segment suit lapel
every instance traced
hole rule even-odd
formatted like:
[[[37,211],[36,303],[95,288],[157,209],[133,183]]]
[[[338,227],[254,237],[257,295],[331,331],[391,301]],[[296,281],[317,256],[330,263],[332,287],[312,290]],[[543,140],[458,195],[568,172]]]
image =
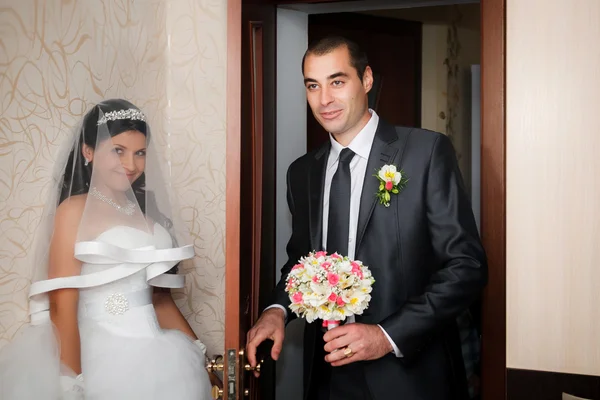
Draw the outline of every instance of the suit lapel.
[[[368,160],[367,168],[364,180],[360,203],[359,215],[357,231],[356,254],[360,246],[367,226],[377,202],[376,194],[379,187],[379,180],[374,176],[381,167],[386,164],[392,163],[400,149],[397,145],[398,136],[394,127],[380,119]]]
[[[309,174],[309,180],[310,196],[309,207],[310,221],[309,225],[311,246],[311,250],[322,250],[322,232],[323,202],[326,168],[330,146],[329,140],[327,143],[320,148],[315,155],[315,159],[312,164]]]

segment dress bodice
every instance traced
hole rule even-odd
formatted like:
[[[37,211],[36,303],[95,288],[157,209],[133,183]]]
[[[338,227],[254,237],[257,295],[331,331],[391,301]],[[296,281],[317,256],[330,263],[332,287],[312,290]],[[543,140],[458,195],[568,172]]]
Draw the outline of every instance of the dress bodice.
[[[168,232],[160,224],[155,224],[153,233],[149,233],[135,228],[124,226],[116,226],[102,233],[95,241],[124,249],[147,249],[151,251],[155,249],[166,249],[172,247],[172,240]],[[110,295],[137,292],[151,288],[147,278],[146,269],[142,269],[132,275],[106,284],[79,289],[80,305],[91,302],[104,301]],[[111,268],[116,265],[112,263],[107,264],[84,262],[82,265],[81,276],[92,275]],[[130,262],[124,262],[119,265],[136,269],[136,263]]]
[[[82,262],[81,275],[50,279],[32,284],[30,291],[30,312],[33,324],[39,319],[44,320],[48,318],[48,302],[47,293],[53,290],[77,287],[80,291],[79,310],[82,317],[103,314],[121,314],[129,308],[138,305],[148,304],[151,299],[151,286],[174,288],[183,287],[184,279],[183,275],[165,274],[179,261],[193,257],[193,246],[173,247],[173,241],[168,231],[159,224],[154,224],[153,231],[149,232],[126,226],[115,226],[105,231],[91,241],[79,242],[75,243],[75,257]]]

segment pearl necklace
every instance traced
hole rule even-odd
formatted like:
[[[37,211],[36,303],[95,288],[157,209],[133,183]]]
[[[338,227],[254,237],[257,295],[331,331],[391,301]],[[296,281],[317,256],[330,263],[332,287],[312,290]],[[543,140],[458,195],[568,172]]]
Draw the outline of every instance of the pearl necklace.
[[[96,187],[93,187],[90,193],[91,195],[101,201],[106,203],[110,205],[118,211],[123,213],[129,216],[133,215],[135,210],[136,204],[130,200],[127,200],[127,206],[122,206],[116,203],[110,198],[106,196],[99,191],[98,191]]]

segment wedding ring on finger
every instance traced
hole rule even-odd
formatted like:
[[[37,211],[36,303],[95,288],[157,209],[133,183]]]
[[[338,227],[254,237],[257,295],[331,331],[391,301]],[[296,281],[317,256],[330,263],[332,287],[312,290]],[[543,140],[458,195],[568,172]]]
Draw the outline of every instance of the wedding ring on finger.
[[[346,358],[348,358],[352,356],[353,354],[352,349],[348,346],[344,348],[343,353]]]

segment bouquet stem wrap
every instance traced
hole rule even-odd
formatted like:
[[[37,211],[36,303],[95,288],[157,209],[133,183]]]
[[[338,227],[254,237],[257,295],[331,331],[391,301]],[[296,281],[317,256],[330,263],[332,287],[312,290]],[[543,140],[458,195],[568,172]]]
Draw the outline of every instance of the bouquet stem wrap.
[[[339,326],[340,325],[340,321],[334,320],[324,320],[322,326],[326,328],[329,330],[333,329]]]

